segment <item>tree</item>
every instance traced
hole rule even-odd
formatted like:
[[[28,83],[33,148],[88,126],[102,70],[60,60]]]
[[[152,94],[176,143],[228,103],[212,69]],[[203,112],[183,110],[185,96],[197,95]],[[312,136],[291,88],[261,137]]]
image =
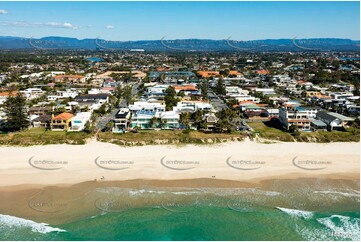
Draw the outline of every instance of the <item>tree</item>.
[[[226,91],[223,79],[219,78],[215,87],[215,91],[217,94],[224,95],[226,94]]]
[[[154,116],[155,117],[152,117],[149,123],[150,127],[153,128],[156,126],[158,119],[158,118]]]
[[[83,131],[86,133],[91,133],[92,131],[92,127],[90,123],[90,121],[87,121],[86,123]]]
[[[205,101],[206,100],[208,99],[208,83],[207,81],[203,81],[199,84],[198,85],[199,89],[200,87],[202,97]]]
[[[225,131],[230,132],[234,131],[239,122],[239,119],[237,114],[234,110],[230,109],[224,109],[216,113],[217,119],[218,117],[218,121],[216,125],[216,131],[220,132],[224,132]]]
[[[126,86],[122,89],[121,96],[122,98],[126,100],[128,106],[132,99],[132,86],[128,86],[130,85]]]
[[[22,95],[19,94],[15,96],[9,96],[3,105],[4,107],[4,111],[6,115],[5,130],[13,132],[14,131],[19,131],[29,126],[29,122],[28,117],[25,110],[26,100]]]
[[[166,106],[166,110],[171,110],[174,105],[175,107],[179,99],[175,98],[176,94],[174,87],[170,86],[165,90],[165,92],[166,94],[164,98]]]
[[[198,130],[199,129],[201,128],[201,123],[203,119],[203,112],[200,110],[198,110],[191,115],[193,120],[194,120],[194,124]]]
[[[181,113],[180,116],[180,123],[184,125],[187,128],[185,129],[189,129],[190,125],[190,115],[187,111],[186,113]]]
[[[289,130],[288,130],[291,134],[293,136],[300,136],[300,132],[297,126],[293,124],[289,127]]]

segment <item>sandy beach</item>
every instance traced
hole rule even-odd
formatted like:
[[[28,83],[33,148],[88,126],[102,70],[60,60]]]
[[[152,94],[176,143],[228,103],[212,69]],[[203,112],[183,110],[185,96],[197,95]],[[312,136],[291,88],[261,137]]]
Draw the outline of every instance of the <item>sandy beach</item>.
[[[107,143],[93,141],[85,145],[56,145],[21,147],[0,147],[1,159],[0,165],[1,189],[11,186],[19,189],[31,186],[39,187],[49,185],[72,184],[89,181],[120,181],[136,179],[157,180],[195,179],[200,178],[222,179],[249,182],[255,182],[270,179],[320,178],[359,179],[359,160],[360,148],[359,143],[285,143],[263,144],[246,140],[242,142],[231,142],[208,146],[202,145],[168,146],[164,145],[152,146],[123,147]]]
[[[327,144],[309,143],[285,143],[263,144],[246,140],[242,142],[231,142],[208,146],[202,145],[168,146],[164,145],[152,146],[125,147],[93,141],[85,145],[56,145],[21,147],[0,147],[1,156],[0,169],[0,195],[2,199],[0,206],[0,214],[10,215],[55,225],[97,216],[103,213],[124,211],[130,208],[159,207],[170,198],[170,204],[179,203],[187,203],[190,198],[203,200],[243,199],[258,200],[269,207],[294,207],[308,210],[329,209],[351,207],[357,210],[358,203],[353,200],[359,198],[359,143],[331,143]],[[345,197],[344,203],[327,205],[330,198],[336,195]],[[315,203],[308,201],[310,195],[324,200]],[[179,196],[184,200],[178,202]]]

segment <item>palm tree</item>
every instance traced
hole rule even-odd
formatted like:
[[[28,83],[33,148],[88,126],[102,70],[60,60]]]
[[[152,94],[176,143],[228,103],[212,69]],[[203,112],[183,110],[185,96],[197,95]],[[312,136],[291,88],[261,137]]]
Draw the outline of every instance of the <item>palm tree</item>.
[[[165,120],[161,118],[159,118],[158,121],[161,128],[163,129],[167,123],[167,120]]]
[[[154,116],[154,117],[151,118],[149,124],[151,128],[154,128],[155,127],[158,120],[158,118]]]
[[[186,113],[181,113],[180,118],[180,123],[186,126],[186,129],[189,129],[190,123],[190,115],[187,111]]]

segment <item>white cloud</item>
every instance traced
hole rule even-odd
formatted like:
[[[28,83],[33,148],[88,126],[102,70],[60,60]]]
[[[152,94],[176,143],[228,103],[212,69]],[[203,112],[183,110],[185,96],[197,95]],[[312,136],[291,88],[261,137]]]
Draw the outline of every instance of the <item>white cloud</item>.
[[[116,28],[112,25],[108,25],[104,27],[107,29],[112,29]]]
[[[78,27],[71,24],[72,23],[63,22],[65,23],[55,22],[50,22],[46,23],[46,26],[58,28],[65,28],[78,29]]]
[[[59,22],[46,22],[48,23],[34,22],[32,23],[24,21],[16,21],[14,22],[0,22],[0,26],[17,27],[41,27],[60,28],[77,29],[80,27],[76,26],[75,26],[70,23],[64,22],[65,23]]]
[[[3,10],[0,9],[0,14],[7,14],[8,12],[9,11]]]

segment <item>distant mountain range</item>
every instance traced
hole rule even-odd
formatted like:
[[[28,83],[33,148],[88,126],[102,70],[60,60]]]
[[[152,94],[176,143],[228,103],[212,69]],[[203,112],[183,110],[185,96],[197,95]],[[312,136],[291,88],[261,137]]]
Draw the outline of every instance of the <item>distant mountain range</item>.
[[[237,51],[241,52],[248,51],[254,52],[265,51],[359,51],[360,47],[360,41],[356,40],[335,38],[292,39],[273,39],[242,41],[236,41],[228,39],[224,40],[199,39],[153,40],[123,41],[109,41],[101,39],[81,39],[62,37],[46,37],[38,39],[32,38],[26,38],[6,36],[0,36],[0,49],[42,49],[46,50],[59,49],[107,50],[130,51],[138,51],[142,50],[149,51]]]

